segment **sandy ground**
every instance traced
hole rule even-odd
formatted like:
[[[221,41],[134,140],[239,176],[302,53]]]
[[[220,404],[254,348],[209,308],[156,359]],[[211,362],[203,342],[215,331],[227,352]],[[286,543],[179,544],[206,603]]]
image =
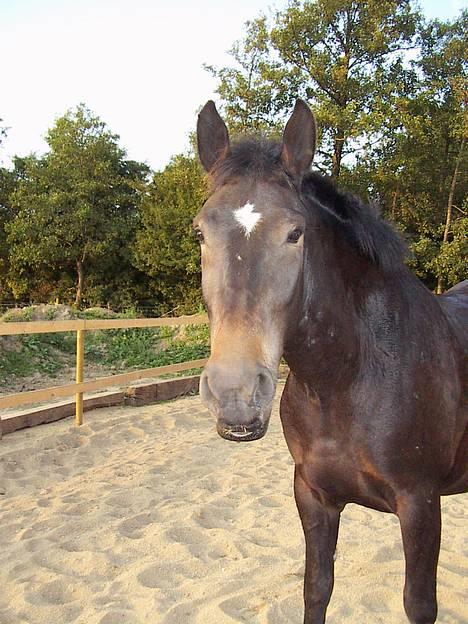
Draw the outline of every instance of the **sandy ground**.
[[[277,409],[273,416],[270,430],[265,439],[248,445],[225,442],[215,434],[212,419],[195,396],[183,400],[138,408],[112,408],[85,413],[85,425],[76,430],[70,420],[9,434],[0,443],[0,624],[225,624],[243,621],[254,624],[301,624],[302,618],[303,537],[292,494],[292,463],[283,439]],[[343,514],[337,557],[335,587],[326,624],[401,624],[406,621],[402,606],[403,562],[398,523],[394,517],[349,504]],[[439,570],[439,623],[461,624],[468,622],[468,557],[466,495],[443,499],[444,528]]]

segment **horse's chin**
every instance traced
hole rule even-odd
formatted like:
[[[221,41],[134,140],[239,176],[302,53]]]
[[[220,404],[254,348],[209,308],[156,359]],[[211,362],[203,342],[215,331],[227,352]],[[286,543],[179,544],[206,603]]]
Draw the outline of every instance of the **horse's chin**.
[[[217,433],[225,440],[237,442],[248,442],[260,439],[266,434],[268,427],[268,420],[266,423],[252,427],[240,425],[232,426],[224,426],[218,423],[217,426]]]

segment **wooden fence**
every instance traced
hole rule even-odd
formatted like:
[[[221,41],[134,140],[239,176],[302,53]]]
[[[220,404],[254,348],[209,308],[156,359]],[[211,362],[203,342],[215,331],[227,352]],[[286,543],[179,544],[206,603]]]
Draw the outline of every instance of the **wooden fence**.
[[[59,321],[0,322],[0,335],[12,335],[66,332],[72,331],[76,333],[76,383],[60,386],[8,395],[0,398],[0,408],[9,408],[69,396],[75,394],[76,412],[75,423],[80,426],[83,421],[83,393],[98,390],[106,387],[126,384],[133,381],[148,377],[153,377],[201,367],[206,363],[206,359],[201,359],[175,364],[133,371],[121,374],[103,377],[88,381],[83,381],[85,331],[132,328],[145,328],[204,324],[208,322],[207,316],[203,314],[170,318],[110,319]]]

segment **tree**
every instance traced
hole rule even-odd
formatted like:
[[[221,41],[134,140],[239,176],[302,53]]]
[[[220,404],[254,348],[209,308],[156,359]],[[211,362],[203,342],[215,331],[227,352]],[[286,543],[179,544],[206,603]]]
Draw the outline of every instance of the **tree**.
[[[293,0],[284,11],[277,13],[271,27],[264,17],[249,23],[244,43],[236,44],[232,52],[241,69],[210,69],[219,79],[218,92],[226,102],[228,117],[243,128],[252,119],[254,125],[269,124],[290,109],[295,98],[301,96],[313,104],[322,133],[321,154],[326,167],[336,178],[340,174],[342,160],[349,150],[356,151],[356,142],[368,142],[381,128],[396,81],[403,73],[402,52],[414,45],[414,36],[420,17],[410,0],[371,0],[364,2],[353,0],[325,0],[307,1]]]
[[[291,105],[291,76],[288,81],[283,81],[286,71],[280,63],[273,65],[271,58],[271,47],[269,26],[266,18],[262,16],[252,21],[247,22],[245,39],[234,43],[230,52],[237,66],[231,67],[217,68],[211,65],[205,65],[205,69],[218,79],[218,92],[223,102],[224,114],[232,132],[243,133],[250,132],[279,133],[282,113]]]
[[[466,101],[467,96],[466,55],[468,25],[467,10],[452,22],[424,21],[413,1],[358,2],[354,0],[294,0],[270,20],[263,16],[247,24],[246,36],[231,49],[237,66],[210,70],[218,79],[218,88],[231,128],[242,130],[251,128],[269,131],[276,130],[298,95],[312,103],[322,134],[315,166],[340,178],[340,184],[381,204],[384,213],[395,221],[408,237],[413,254],[412,266],[429,287],[440,290],[464,273],[454,251],[466,248],[466,238],[460,225],[466,217],[467,124]],[[407,48],[415,48],[410,56],[406,52]]]
[[[8,296],[11,296],[7,279],[9,268],[9,248],[6,235],[6,227],[12,217],[12,212],[10,198],[16,185],[16,177],[15,172],[6,168],[0,167],[0,301]]]
[[[5,297],[7,289],[6,276],[8,269],[8,248],[6,240],[5,226],[11,217],[9,202],[9,196],[12,191],[13,177],[10,171],[6,168],[0,167],[0,300]],[[3,121],[0,117],[0,148],[6,135],[6,129],[2,124]]]
[[[178,155],[174,157],[164,171],[156,172],[141,206],[141,223],[137,233],[134,251],[135,265],[153,278],[151,288],[156,298],[160,313],[166,313],[175,308],[180,312],[195,312],[201,303],[199,247],[192,234],[192,220],[201,207],[207,194],[204,175],[198,162],[193,156]]]
[[[412,262],[413,267],[428,286],[441,291],[444,279],[446,286],[453,284],[457,276],[464,275],[453,250],[463,248],[462,231],[457,222],[467,217],[463,204],[467,189],[467,155],[465,147],[468,125],[466,108],[467,66],[463,51],[466,47],[468,12],[464,11],[458,19],[449,22],[431,21],[420,30],[420,56],[413,61],[414,72],[412,80],[396,99],[391,111],[393,131],[356,164],[349,176],[363,186],[367,186],[372,196],[377,199],[388,216],[395,220],[408,237],[415,256]]]
[[[444,267],[448,269],[446,259],[451,256],[447,249],[453,233],[455,242],[457,238],[455,231],[451,232],[454,219],[453,213],[457,194],[457,187],[466,193],[466,168],[465,147],[468,134],[468,82],[466,52],[468,25],[468,10],[461,12],[459,19],[452,22],[444,23],[437,20],[430,22],[423,36],[423,51],[421,63],[428,85],[434,93],[434,97],[444,114],[444,118],[442,122],[445,140],[444,164],[446,173],[442,178],[440,187],[446,198],[445,223],[439,257],[435,259],[434,264],[438,276],[437,292],[442,293],[444,281]],[[461,209],[458,218],[466,223],[466,219],[461,219]],[[465,252],[466,250],[466,229],[465,231]],[[455,224],[455,230],[459,230]]]
[[[118,146],[118,136],[111,133],[104,122],[82,104],[57,120],[46,136],[50,150],[43,158],[26,161],[25,174],[11,198],[14,217],[7,226],[11,263],[10,282],[16,293],[24,292],[31,281],[31,272],[41,275],[53,274],[53,284],[61,281],[69,287],[72,274],[76,275],[75,305],[80,306],[83,298],[87,268],[108,262],[110,258],[121,258],[121,251],[135,230],[138,218],[138,207],[148,169],[145,165],[125,160],[125,152]]]

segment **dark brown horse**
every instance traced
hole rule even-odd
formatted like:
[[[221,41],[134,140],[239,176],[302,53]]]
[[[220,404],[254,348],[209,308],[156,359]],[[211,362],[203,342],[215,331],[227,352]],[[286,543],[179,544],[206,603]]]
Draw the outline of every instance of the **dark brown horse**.
[[[467,353],[468,281],[436,298],[404,266],[405,246],[391,227],[381,219],[373,207],[338,189],[330,179],[309,171],[315,147],[316,127],[312,113],[302,101],[297,102],[280,143],[249,139],[231,145],[225,125],[211,101],[200,112],[198,124],[199,157],[210,178],[212,194],[193,223],[202,248],[203,291],[210,317],[212,353],[201,380],[201,398],[216,416],[218,433],[227,440],[248,441],[262,437],[267,429],[275,388],[279,359],[284,356],[291,370],[282,396],[280,411],[285,438],[295,463],[295,497],[306,537],[305,597],[305,624],[323,624],[333,585],[333,562],[341,512],[348,501],[399,516],[406,563],[404,606],[411,623],[432,624],[436,619],[436,572],[440,541],[440,496],[466,491],[468,482],[467,378]]]

